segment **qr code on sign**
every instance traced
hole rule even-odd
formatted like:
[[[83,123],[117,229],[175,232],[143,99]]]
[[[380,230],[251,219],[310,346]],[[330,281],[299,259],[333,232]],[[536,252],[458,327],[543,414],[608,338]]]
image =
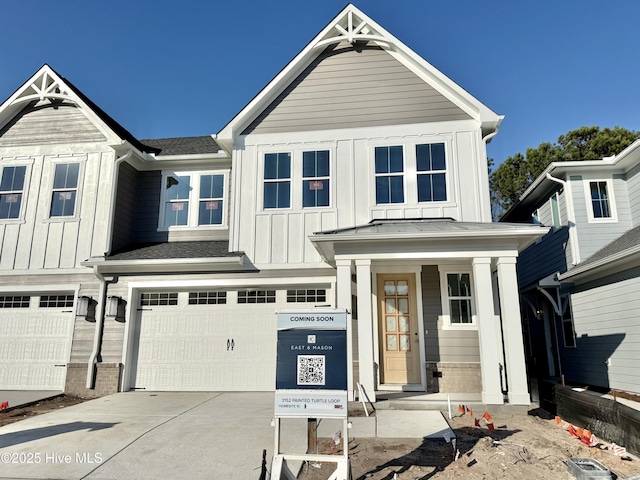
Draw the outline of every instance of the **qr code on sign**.
[[[325,385],[325,355],[299,355],[297,358],[297,368],[298,376],[297,385]]]

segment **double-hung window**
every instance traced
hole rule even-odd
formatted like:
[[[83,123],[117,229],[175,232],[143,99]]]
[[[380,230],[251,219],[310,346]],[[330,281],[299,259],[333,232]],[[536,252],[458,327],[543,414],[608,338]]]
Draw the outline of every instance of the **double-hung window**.
[[[446,176],[445,147],[444,143],[434,143],[432,144],[422,144],[416,145],[416,158],[418,201],[421,202],[447,201]]]
[[[594,219],[603,219],[612,217],[611,205],[606,181],[593,181],[589,183],[589,190],[591,202],[592,213]]]
[[[303,207],[320,207],[329,206],[330,177],[329,162],[329,150],[323,150],[319,151],[303,151]]]
[[[18,219],[20,216],[26,171],[26,166],[6,166],[2,168],[2,175],[0,179],[0,220],[9,219]]]
[[[210,175],[200,175],[200,182],[199,209],[198,225],[222,225],[223,216],[224,175]]]
[[[559,196],[557,192],[550,198],[550,203],[552,219],[553,228],[556,230],[561,227],[561,220],[559,206]]]
[[[264,159],[264,188],[263,209],[284,208],[289,208],[291,205],[291,153],[266,153]]]
[[[382,204],[404,203],[404,169],[403,146],[381,146],[375,148],[375,170],[376,192],[376,204]]]
[[[473,295],[472,277],[471,272],[445,268],[440,270],[441,294],[442,306],[444,322],[443,328],[476,327],[474,300]]]
[[[189,217],[189,201],[191,190],[191,175],[170,175],[166,177],[164,197],[164,226],[168,227],[173,226],[184,226],[188,225]]]
[[[79,163],[57,163],[55,168],[52,197],[50,213],[50,217],[66,217],[75,215],[75,207],[77,194],[80,165]]]
[[[218,226],[224,224],[225,218],[224,211],[224,193],[226,175],[221,173],[165,172],[163,179],[163,199],[162,216],[160,224],[163,228],[178,227]]]

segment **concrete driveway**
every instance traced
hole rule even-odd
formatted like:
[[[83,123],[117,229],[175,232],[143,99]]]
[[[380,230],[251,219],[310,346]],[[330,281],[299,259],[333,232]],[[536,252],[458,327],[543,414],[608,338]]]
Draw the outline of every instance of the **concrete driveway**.
[[[216,478],[251,480],[259,477],[263,450],[267,450],[268,470],[274,450],[274,430],[271,426],[274,406],[274,394],[261,392],[219,393],[127,392],[101,398],[28,419],[0,428],[0,478],[120,479],[125,478],[150,479],[166,478],[183,479]],[[287,443],[286,452],[301,453],[306,452],[307,420],[288,420],[283,426],[282,441]]]

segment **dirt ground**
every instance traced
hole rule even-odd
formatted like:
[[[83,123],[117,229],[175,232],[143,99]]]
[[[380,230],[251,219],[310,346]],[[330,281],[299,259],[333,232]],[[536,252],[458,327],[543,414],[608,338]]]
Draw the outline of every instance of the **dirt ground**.
[[[569,458],[590,458],[600,462],[613,473],[612,478],[625,479],[640,474],[640,460],[631,454],[622,459],[611,452],[609,443],[602,441],[594,447],[589,447],[567,432],[568,422],[557,424],[554,417],[542,409],[535,409],[524,415],[502,415],[493,417],[494,431],[489,431],[483,418],[478,419],[481,427],[475,426],[475,418],[460,414],[448,421],[457,438],[455,447],[444,440],[419,440],[364,438],[351,438],[349,444],[349,451],[353,480],[399,480],[492,479],[544,480],[575,479],[564,462]],[[334,469],[336,464],[327,463],[320,465],[304,465],[298,479],[303,480],[326,480]],[[342,453],[340,446],[332,448],[330,439],[319,439],[319,453],[330,454]],[[456,461],[456,450],[460,453]]]
[[[12,409],[10,404],[8,409],[0,411],[0,427],[6,425],[22,420],[26,418],[56,410],[83,402],[85,399],[72,396],[62,395],[48,400],[44,400],[28,406]]]

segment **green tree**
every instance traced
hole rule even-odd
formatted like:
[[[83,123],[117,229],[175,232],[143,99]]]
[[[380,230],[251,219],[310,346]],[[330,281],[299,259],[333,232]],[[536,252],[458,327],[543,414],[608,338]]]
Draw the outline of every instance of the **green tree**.
[[[640,132],[632,131],[621,127],[607,128],[601,129],[596,126],[584,126],[560,136],[556,143],[543,142],[536,148],[528,148],[525,155],[518,153],[504,160],[497,168],[493,169],[493,160],[489,163],[492,212],[497,219],[512,206],[529,186],[552,162],[569,161],[594,160],[600,159],[617,154],[640,137]]]

